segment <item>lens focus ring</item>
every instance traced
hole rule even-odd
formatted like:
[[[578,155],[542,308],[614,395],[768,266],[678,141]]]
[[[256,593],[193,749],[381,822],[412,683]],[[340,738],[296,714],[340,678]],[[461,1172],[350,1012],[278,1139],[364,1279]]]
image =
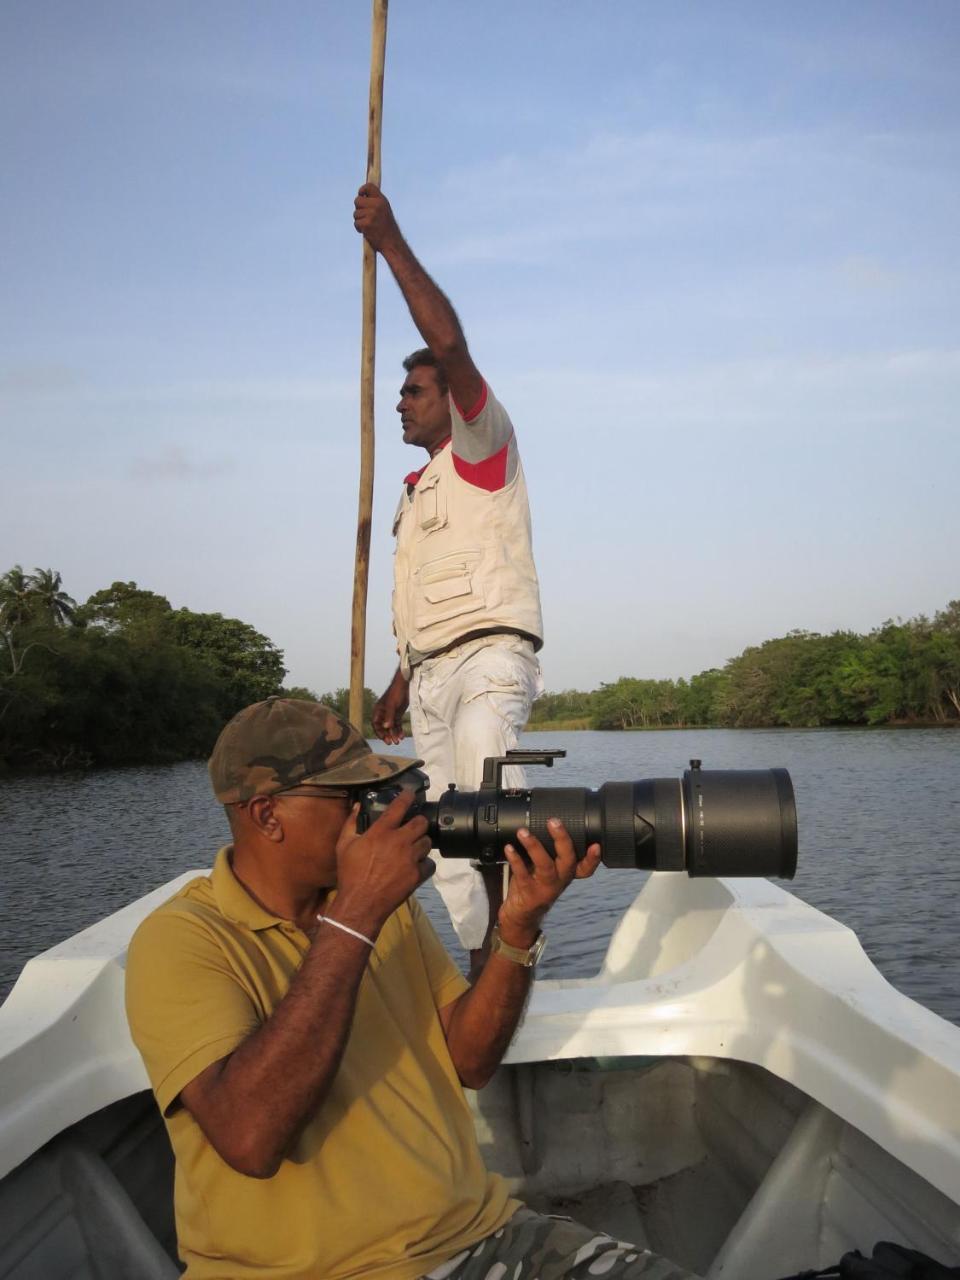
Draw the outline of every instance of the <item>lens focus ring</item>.
[[[556,817],[563,823],[572,840],[578,857],[583,857],[587,847],[586,812],[586,793],[583,788],[536,788],[530,791],[530,825],[532,833],[541,841],[549,852],[555,855],[554,845],[547,827],[547,819]]]
[[[634,782],[609,782],[600,787],[602,822],[602,832],[598,837],[602,845],[602,854],[605,865],[612,867],[636,867],[636,850],[633,796]]]

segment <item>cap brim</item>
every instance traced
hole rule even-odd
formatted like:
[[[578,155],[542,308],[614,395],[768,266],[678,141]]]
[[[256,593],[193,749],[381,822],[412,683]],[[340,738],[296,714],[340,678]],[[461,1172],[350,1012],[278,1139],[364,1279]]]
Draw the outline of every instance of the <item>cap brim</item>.
[[[371,752],[357,759],[343,764],[331,770],[303,778],[295,785],[336,786],[352,786],[389,780],[412,768],[420,767],[424,763],[421,759],[387,756]]]

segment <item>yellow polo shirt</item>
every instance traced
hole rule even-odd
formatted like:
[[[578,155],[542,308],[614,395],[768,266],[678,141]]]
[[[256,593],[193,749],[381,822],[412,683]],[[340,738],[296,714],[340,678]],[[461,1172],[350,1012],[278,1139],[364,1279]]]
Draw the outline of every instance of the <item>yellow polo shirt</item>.
[[[259,907],[236,880],[224,848],[209,876],[194,880],[143,922],[129,945],[126,988],[128,1020],[166,1122],[176,1159],[175,1202],[179,1247],[190,1280],[250,1280],[254,1277],[283,1277],[287,1280],[413,1280],[502,1226],[518,1208],[500,1177],[486,1172],[478,1149],[470,1112],[450,1057],[437,1012],[468,987],[413,898],[387,920],[361,982],[352,1030],[331,1091],[274,1178],[256,1179],[237,1173],[220,1158],[188,1111],[177,1103],[180,1090],[208,1066],[231,1052],[264,1022],[282,999],[311,942],[299,928]]]

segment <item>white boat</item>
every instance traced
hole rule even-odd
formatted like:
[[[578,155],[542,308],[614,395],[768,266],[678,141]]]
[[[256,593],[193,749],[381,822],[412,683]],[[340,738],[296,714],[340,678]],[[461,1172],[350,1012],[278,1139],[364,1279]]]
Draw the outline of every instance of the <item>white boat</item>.
[[[904,1243],[949,1265],[960,1264],[960,1030],[894,990],[873,967],[850,930],[765,880],[690,879],[680,874],[653,874],[615,930],[601,971],[591,979],[538,981],[523,1025],[493,1083],[474,1099],[478,1136],[489,1164],[510,1178],[524,1198],[648,1246],[706,1277],[766,1280],[834,1263],[849,1249],[869,1252],[880,1239]],[[123,1015],[123,975],[127,941],[139,921],[189,877],[180,878],[30,961],[0,1012],[0,1278],[54,1280],[67,1276],[114,1280],[160,1280],[178,1275],[172,1207],[172,1156]]]

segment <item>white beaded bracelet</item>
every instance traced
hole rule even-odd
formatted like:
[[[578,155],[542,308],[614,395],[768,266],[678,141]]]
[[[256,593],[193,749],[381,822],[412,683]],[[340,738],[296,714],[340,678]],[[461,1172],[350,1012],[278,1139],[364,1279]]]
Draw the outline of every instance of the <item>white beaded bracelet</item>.
[[[318,921],[335,927],[348,934],[366,943],[371,949],[375,949],[375,943],[365,935],[358,931],[337,921],[322,915],[316,915]]]

